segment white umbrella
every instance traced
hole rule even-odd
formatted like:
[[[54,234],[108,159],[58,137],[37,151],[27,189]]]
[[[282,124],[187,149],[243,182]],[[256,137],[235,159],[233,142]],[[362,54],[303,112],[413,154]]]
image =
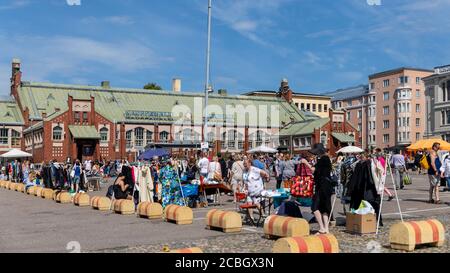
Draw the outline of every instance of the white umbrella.
[[[0,155],[0,157],[5,158],[21,158],[32,157],[32,155],[23,151],[17,149],[13,149],[8,152],[4,154]]]
[[[260,146],[255,148],[248,151],[246,152],[251,153],[278,153],[278,150],[277,150],[269,147],[262,145],[264,146]]]
[[[360,148],[355,146],[347,146],[343,148],[338,151],[337,153],[342,153],[346,154],[353,153],[362,153],[365,151]]]

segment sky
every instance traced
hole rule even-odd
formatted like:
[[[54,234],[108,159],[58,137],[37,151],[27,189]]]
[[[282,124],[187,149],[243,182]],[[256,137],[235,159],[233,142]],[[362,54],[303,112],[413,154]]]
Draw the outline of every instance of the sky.
[[[287,78],[294,92],[319,93],[367,83],[368,75],[402,66],[428,68],[450,64],[450,0],[222,0],[213,0],[211,78],[214,90],[227,89],[229,93],[238,94],[255,90],[277,90],[282,78]],[[28,81],[91,85],[100,85],[100,81],[109,80],[113,87],[142,88],[147,82],[155,82],[170,91],[172,78],[182,78],[182,91],[199,92],[204,90],[206,60],[207,0],[0,0],[0,95],[8,95],[12,58],[22,59],[23,80]],[[377,2],[382,5],[369,5],[368,2]],[[81,5],[67,5],[77,1]]]

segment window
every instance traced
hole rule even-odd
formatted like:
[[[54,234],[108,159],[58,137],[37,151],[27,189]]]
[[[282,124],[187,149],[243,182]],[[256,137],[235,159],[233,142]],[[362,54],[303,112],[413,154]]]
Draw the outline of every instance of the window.
[[[449,125],[450,123],[450,112],[448,109],[446,112],[446,119],[447,117],[446,124]]]
[[[347,112],[347,120],[350,120],[351,118],[351,112]]]
[[[389,138],[390,138],[389,134],[384,134],[383,137],[383,143],[389,143]]]
[[[8,143],[8,133],[9,129],[0,129],[0,144],[5,145],[9,144]]]
[[[421,78],[420,77],[416,77],[416,84],[420,85],[419,84],[421,83]]]
[[[420,118],[416,118],[416,126],[419,127],[420,125]]]
[[[377,136],[373,135],[373,140],[372,138],[373,142],[376,142],[376,137]]]
[[[143,147],[144,139],[144,128],[138,127],[140,128],[135,128],[135,133],[134,131],[135,139],[135,147]]]
[[[74,112],[74,119],[75,123],[80,123],[80,112]]]
[[[311,110],[311,104],[307,103],[307,107],[306,110],[309,111]]]
[[[312,104],[312,108],[313,112],[316,112],[316,104]]]
[[[375,84],[376,83],[372,82],[370,84],[370,90],[376,89],[375,88]]]
[[[301,103],[301,110],[304,111],[305,109],[305,103]]]
[[[383,80],[383,87],[388,87],[390,84],[390,82],[388,78],[387,80]]]
[[[88,113],[87,112],[83,112],[83,122],[87,122],[88,120]]]
[[[321,142],[325,147],[326,145],[327,137],[325,133],[322,133],[321,136]]]
[[[126,148],[130,149],[132,146],[132,130],[130,130],[126,132]]]
[[[362,110],[358,110],[358,114],[357,114],[359,119],[362,118]]]
[[[62,128],[59,126],[57,126],[53,128],[53,140],[62,140]]]
[[[420,133],[416,133],[416,141],[420,140]]]
[[[328,112],[328,105],[326,104],[322,107],[324,107],[324,112]]]
[[[299,103],[295,103],[296,106],[299,110]]]
[[[148,130],[146,132],[146,143],[147,145],[153,142],[153,132]]]
[[[160,142],[165,143],[167,143],[169,140],[169,133],[165,131],[163,131],[159,134]]]
[[[322,112],[322,104],[318,104],[318,112]]]
[[[420,95],[420,91],[418,88],[416,91],[416,98],[420,98],[421,94]]]
[[[420,113],[420,104],[416,104],[416,113]]]
[[[384,129],[388,129],[390,124],[390,121],[388,120],[384,120],[383,123],[383,127]]]
[[[294,147],[299,147],[300,146],[300,142],[299,138],[295,138],[294,141]]]
[[[348,106],[352,106],[352,100],[349,100],[347,103]]]
[[[104,142],[108,142],[108,132],[109,130],[105,127],[101,129],[100,132],[100,136],[101,142],[106,143]]]
[[[228,148],[230,148],[234,149],[236,146],[237,131],[233,131],[235,130],[228,132]]]
[[[389,115],[389,106],[384,106],[383,109],[383,115]]]
[[[11,145],[14,146],[20,146],[21,136],[20,132],[16,131],[17,130],[12,129],[11,136]]]
[[[256,146],[258,147],[262,145],[263,139],[262,133],[261,131],[257,131],[256,134]]]
[[[399,77],[399,84],[407,84],[409,79],[408,76],[403,76]]]
[[[384,92],[383,95],[383,99],[384,101],[388,101],[389,99],[389,92]]]

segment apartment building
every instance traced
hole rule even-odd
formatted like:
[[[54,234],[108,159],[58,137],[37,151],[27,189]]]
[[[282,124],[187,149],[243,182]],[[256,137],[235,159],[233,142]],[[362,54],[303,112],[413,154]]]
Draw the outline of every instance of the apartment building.
[[[427,123],[425,134],[426,137],[438,137],[450,142],[450,65],[435,67],[434,74],[423,79],[426,90],[426,101]]]
[[[368,139],[375,137],[375,141],[371,141],[378,147],[386,149],[394,148],[398,148],[402,149],[423,138],[426,126],[425,91],[425,86],[422,79],[431,75],[434,71],[425,69],[403,67],[396,69],[390,70],[374,74],[369,76],[369,93],[375,100],[375,114],[376,128],[372,133],[368,134]]]
[[[356,125],[360,133],[362,147],[365,149],[377,147],[384,149],[398,148],[403,149],[418,140],[422,139],[424,136],[426,125],[425,92],[425,86],[422,79],[432,75],[433,71],[425,69],[403,67],[374,74],[369,76],[369,84],[337,90],[326,94],[332,97],[332,108],[338,110],[343,110],[347,113],[347,117],[350,122]]]

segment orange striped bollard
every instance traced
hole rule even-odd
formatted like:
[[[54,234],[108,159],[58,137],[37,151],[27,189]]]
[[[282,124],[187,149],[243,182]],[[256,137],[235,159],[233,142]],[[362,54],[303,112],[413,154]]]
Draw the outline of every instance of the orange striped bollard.
[[[272,249],[273,253],[339,253],[339,247],[338,242],[335,236],[330,234],[325,235],[317,235],[302,237],[289,237],[278,239],[275,243]]]
[[[225,211],[214,209],[208,212],[206,217],[206,221],[207,229],[212,229],[216,228],[221,230],[226,233],[240,232],[242,228],[242,219],[240,215],[236,212],[230,211]]]
[[[420,221],[414,221],[408,222],[398,223],[392,226],[390,230],[390,242],[391,248],[399,250],[413,251],[417,245],[421,245],[428,244],[435,247],[439,247],[444,245],[445,239],[445,228],[441,222],[433,219],[434,220]]]
[[[193,212],[191,208],[182,206],[175,205],[171,204],[171,205],[166,206],[164,213],[165,213],[165,220],[169,222],[174,222],[179,225],[185,225],[192,224],[193,222]]]
[[[266,238],[271,239],[271,238],[290,237],[297,237],[306,236],[310,235],[310,230],[309,223],[305,219],[299,218],[288,217],[272,215],[265,219],[264,227],[264,231]]]

